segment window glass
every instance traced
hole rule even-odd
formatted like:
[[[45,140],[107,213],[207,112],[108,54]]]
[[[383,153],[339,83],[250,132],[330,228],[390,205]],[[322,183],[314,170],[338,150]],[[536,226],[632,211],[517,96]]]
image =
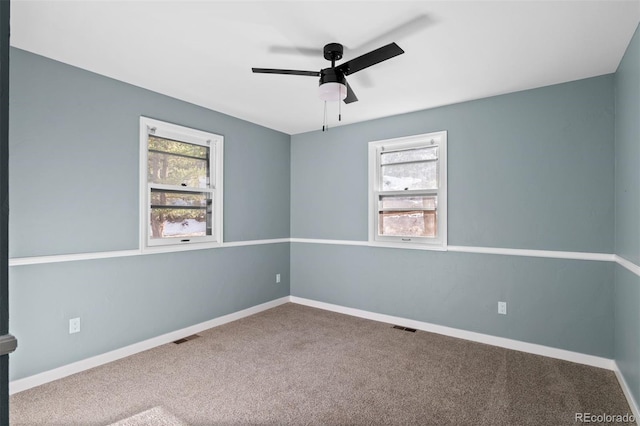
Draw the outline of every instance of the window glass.
[[[212,202],[211,193],[183,193],[176,191],[166,191],[151,189],[151,198],[150,227],[151,238],[177,238],[191,236],[204,236],[212,234],[211,212]]]
[[[382,152],[381,157],[381,164],[385,164],[405,162],[438,159],[438,146],[424,148],[410,149],[387,152]]]
[[[382,235],[408,237],[436,237],[436,211],[428,211],[384,212],[379,213],[379,233]]]
[[[382,191],[397,191],[427,189],[435,189],[438,187],[437,162],[433,161],[424,161],[420,162],[387,165],[381,166],[382,182]]]
[[[162,184],[177,185],[200,188],[206,188],[209,169],[209,148],[207,147],[150,136],[149,140],[148,161],[148,178],[149,182]]]
[[[436,235],[437,207],[437,196],[419,196],[413,197],[391,196],[381,196],[379,202],[379,232],[381,235],[394,236],[408,236],[433,237]]]

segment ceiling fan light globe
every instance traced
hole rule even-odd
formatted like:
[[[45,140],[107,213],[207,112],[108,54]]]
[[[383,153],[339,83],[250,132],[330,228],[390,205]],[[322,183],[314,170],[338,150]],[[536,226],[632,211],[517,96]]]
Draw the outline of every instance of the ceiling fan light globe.
[[[347,88],[344,84],[336,82],[329,82],[323,84],[319,86],[319,96],[321,100],[326,101],[341,101],[345,99],[347,95]]]

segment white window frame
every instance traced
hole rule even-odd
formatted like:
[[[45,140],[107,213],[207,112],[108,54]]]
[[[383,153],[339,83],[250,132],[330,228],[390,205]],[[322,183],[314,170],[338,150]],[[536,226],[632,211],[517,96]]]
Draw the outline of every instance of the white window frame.
[[[392,247],[437,250],[443,251],[447,249],[447,131],[435,132],[405,137],[369,142],[368,150],[369,178],[369,244],[383,246]],[[408,237],[379,235],[379,197],[386,195],[437,195],[437,229],[435,238],[427,237]],[[435,190],[386,191],[382,191],[381,156],[382,152],[396,151],[434,146],[434,143],[438,145],[438,174],[439,187]]]
[[[199,248],[209,248],[221,246],[223,242],[223,152],[224,136],[189,128],[142,116],[140,120],[140,247],[142,251],[170,251],[189,250]],[[185,187],[180,189],[186,192],[209,192],[214,199],[212,214],[213,235],[190,237],[186,239],[175,238],[157,239],[152,239],[150,233],[150,196],[151,188],[168,189],[174,188],[168,185],[154,184],[148,182],[148,138],[150,134],[160,137],[198,145],[207,146],[210,150],[209,166],[210,174],[209,184],[204,188],[195,188]]]

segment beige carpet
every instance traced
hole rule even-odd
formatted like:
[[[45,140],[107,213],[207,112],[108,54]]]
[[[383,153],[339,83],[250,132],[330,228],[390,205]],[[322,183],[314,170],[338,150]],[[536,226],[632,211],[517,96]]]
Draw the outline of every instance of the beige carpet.
[[[291,424],[296,425],[390,424],[453,425],[575,425],[575,413],[627,414],[630,410],[613,372],[605,370],[419,331],[415,333],[394,329],[389,325],[293,304],[286,304],[253,316],[201,333],[202,337],[179,345],[169,344],[14,395],[10,399],[11,422],[15,425],[108,425],[155,407],[161,407],[181,421],[195,425]]]

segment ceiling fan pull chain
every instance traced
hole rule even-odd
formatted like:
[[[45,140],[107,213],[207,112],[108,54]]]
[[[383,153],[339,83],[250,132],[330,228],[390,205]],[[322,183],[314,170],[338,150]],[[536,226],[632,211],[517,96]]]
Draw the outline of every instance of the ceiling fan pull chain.
[[[338,100],[339,108],[339,121],[341,121],[341,107],[342,103],[341,100]]]
[[[324,109],[323,124],[322,131],[328,130],[327,121],[327,103],[328,102],[324,101]]]

